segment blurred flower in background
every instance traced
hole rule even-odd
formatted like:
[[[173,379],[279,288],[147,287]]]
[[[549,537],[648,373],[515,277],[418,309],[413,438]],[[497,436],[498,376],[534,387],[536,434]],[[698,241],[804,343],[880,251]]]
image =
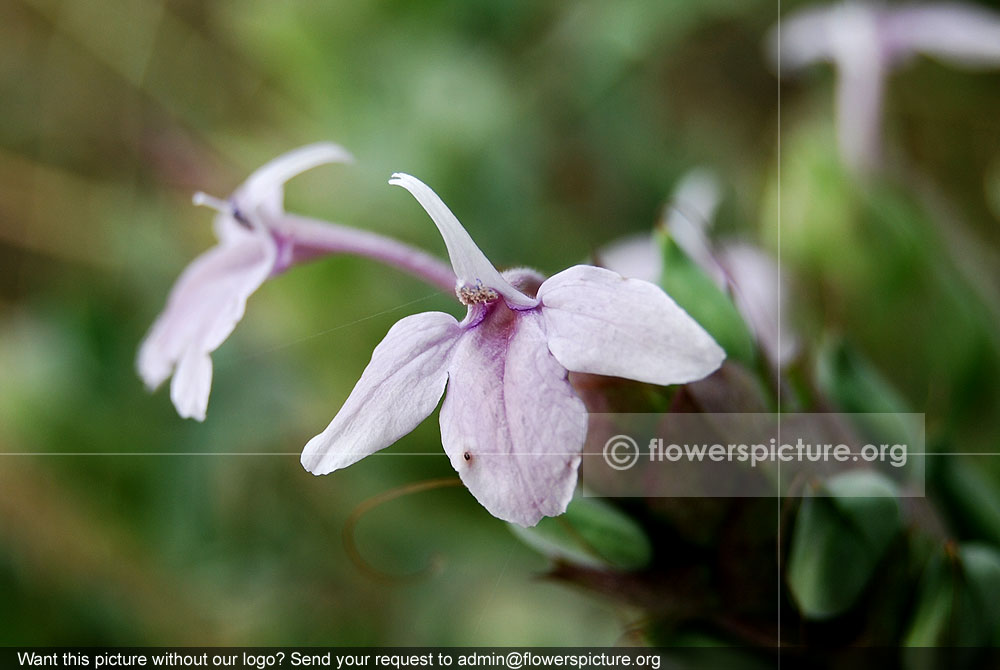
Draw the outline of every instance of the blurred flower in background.
[[[818,61],[831,62],[837,69],[836,101],[839,145],[844,161],[853,168],[863,172],[876,168],[882,159],[882,125],[886,80],[892,72],[919,54],[929,55],[954,65],[983,68],[1000,66],[1000,15],[979,6],[957,3],[893,5],[858,0],[804,9],[782,20],[771,34],[771,58],[789,73]]]
[[[664,273],[664,234],[675,244],[721,289],[729,293],[743,318],[771,362],[780,367],[789,363],[798,350],[797,337],[789,326],[790,316],[788,308],[789,284],[784,281],[777,261],[760,248],[750,243],[730,240],[712,243],[709,237],[721,196],[719,180],[708,170],[696,169],[683,176],[664,210],[658,225],[660,232],[632,235],[601,248],[596,254],[597,263],[624,275],[659,283]]]
[[[171,399],[181,417],[204,421],[211,386],[212,364],[209,355],[229,336],[244,313],[247,299],[270,275],[279,273],[290,264],[296,242],[294,226],[283,225],[283,183],[299,173],[325,163],[351,161],[350,155],[337,145],[319,144],[305,147],[285,155],[259,169],[226,201],[218,201],[200,192],[195,195],[195,204],[209,204],[219,212],[214,222],[219,244],[195,260],[184,272],[171,292],[164,312],[157,318],[140,347],[137,364],[141,377],[152,392],[172,374]]]

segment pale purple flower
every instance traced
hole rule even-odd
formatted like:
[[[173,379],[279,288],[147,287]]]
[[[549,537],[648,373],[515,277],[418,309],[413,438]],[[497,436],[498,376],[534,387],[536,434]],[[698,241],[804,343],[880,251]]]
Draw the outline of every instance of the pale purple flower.
[[[713,243],[708,237],[720,199],[720,187],[715,176],[707,170],[699,169],[690,172],[681,179],[669,204],[664,208],[661,225],[690,259],[722,289],[732,295],[735,305],[768,359],[778,367],[784,366],[797,354],[799,343],[787,320],[787,285],[775,260],[764,251],[746,242],[728,241]],[[599,251],[596,259],[603,266],[625,276],[659,282],[663,271],[663,252],[653,233],[626,237]]]
[[[219,243],[193,261],[181,275],[171,292],[165,309],[155,321],[140,348],[137,364],[140,375],[150,390],[157,389],[172,373],[171,398],[181,417],[204,420],[212,378],[212,363],[209,355],[229,336],[243,315],[247,299],[281,263],[287,264],[290,247],[274,234],[272,226],[283,214],[283,183],[292,177],[308,169],[329,162],[349,162],[351,156],[337,145],[313,144],[288,153],[257,170],[233,194],[228,202],[222,202],[200,193],[195,195],[195,204],[209,204],[220,210],[213,224]]]
[[[842,156],[853,169],[866,170],[877,166],[881,151],[880,129],[885,82],[889,73],[920,53],[959,65],[972,67],[995,66],[1000,62],[1000,15],[983,8],[959,3],[921,4],[889,6],[875,3],[847,2],[842,4],[807,8],[782,19],[772,35],[771,44],[774,60],[791,71],[818,61],[832,62],[838,71],[836,96],[838,139]]]
[[[587,412],[568,381],[568,371],[616,376],[658,384],[681,384],[702,378],[719,367],[725,355],[713,339],[657,286],[592,266],[578,265],[546,279],[528,269],[497,271],[446,206],[430,188],[409,175],[395,174],[389,183],[407,188],[432,218],[443,237],[457,278],[455,292],[468,311],[461,323],[446,313],[432,312],[409,316],[396,323],[375,350],[359,381],[330,425],[306,445],[301,458],[304,468],[315,474],[328,474],[396,442],[432,413],[448,386],[440,414],[441,440],[453,467],[478,501],[496,517],[525,526],[535,525],[542,517],[562,514],[572,496],[587,429]]]
[[[725,278],[715,260],[705,232],[714,215],[720,201],[720,187],[714,174],[705,169],[696,169],[689,172],[678,182],[670,202],[663,210],[662,225],[668,229],[678,244],[693,261],[722,286]],[[662,280],[663,266],[663,252],[654,232],[633,234],[617,240],[599,250],[596,260],[603,267],[615,271],[624,276],[643,280],[658,284]]]
[[[207,204],[219,211],[213,223],[219,243],[194,260],[183,272],[170,293],[167,304],[142,343],[137,360],[138,371],[148,388],[153,391],[172,375],[171,399],[181,417],[204,420],[212,381],[211,353],[227,339],[243,316],[247,300],[267,278],[280,273],[294,263],[328,253],[353,253],[388,261],[440,287],[450,288],[454,275],[442,262],[393,240],[371,233],[289,214],[283,208],[284,182],[304,171],[326,163],[352,161],[351,155],[342,147],[329,143],[315,143],[287,153],[256,170],[225,202],[198,192],[194,197],[195,204]]]

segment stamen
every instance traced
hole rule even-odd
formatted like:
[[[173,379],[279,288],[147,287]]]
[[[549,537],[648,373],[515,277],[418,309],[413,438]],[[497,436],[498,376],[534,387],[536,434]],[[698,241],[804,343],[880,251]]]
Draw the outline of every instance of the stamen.
[[[193,194],[192,199],[193,204],[197,206],[207,206],[221,213],[228,214],[232,214],[234,207],[228,201],[220,199],[200,191]]]
[[[456,294],[461,303],[466,306],[491,302],[499,298],[498,292],[482,285],[481,281],[477,281],[476,286],[462,286],[456,289]]]

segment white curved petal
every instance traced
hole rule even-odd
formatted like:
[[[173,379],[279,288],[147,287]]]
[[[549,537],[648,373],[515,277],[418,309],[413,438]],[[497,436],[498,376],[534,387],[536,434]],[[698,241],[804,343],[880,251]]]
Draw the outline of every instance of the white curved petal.
[[[542,517],[562,514],[572,497],[587,429],[587,411],[567,381],[567,372],[548,351],[539,314],[535,311],[514,312],[499,303],[484,321],[461,336],[450,365],[448,389],[440,414],[442,442],[452,464],[474,497],[495,517],[524,526],[534,526]]]
[[[233,201],[240,210],[249,213],[263,207],[265,211],[271,214],[281,213],[283,206],[283,184],[300,173],[327,163],[353,163],[353,156],[344,148],[334,143],[322,142],[304,146],[281,155],[254,171],[234,193],[232,197]]]
[[[703,236],[707,235],[713,224],[716,211],[721,199],[721,186],[718,179],[712,171],[704,168],[697,168],[686,173],[678,182],[664,216],[666,226],[673,232],[674,228],[684,225],[692,227]]]
[[[945,3],[932,5],[903,7],[887,13],[884,22],[885,40],[892,49],[903,54],[921,52],[966,66],[995,66],[1000,63],[1000,15],[985,8],[959,3]]]
[[[596,254],[596,261],[600,266],[627,277],[653,282],[661,281],[663,267],[663,253],[652,233],[640,233],[619,239],[600,249]]]
[[[396,323],[373,352],[371,360],[349,397],[327,428],[307,443],[301,456],[301,463],[306,470],[318,476],[347,466],[391,444],[410,432],[433,411],[441,397],[447,380],[447,365],[461,330],[452,316],[437,311],[409,316]]]
[[[748,244],[733,244],[720,250],[720,261],[725,268],[732,286],[734,300],[738,309],[752,329],[757,340],[771,361],[781,367],[788,363],[797,354],[799,343],[795,334],[788,324],[784,283],[779,266],[768,254]]]
[[[208,353],[195,349],[189,349],[181,358],[177,365],[171,385],[171,399],[179,415],[183,418],[192,418],[200,421],[204,421],[206,414],[212,378],[212,363]]]
[[[243,315],[247,299],[267,278],[273,266],[275,253],[274,244],[269,235],[246,232],[241,237],[233,238],[209,250],[194,260],[181,275],[171,291],[165,309],[158,317],[140,346],[137,362],[138,372],[149,389],[153,390],[169,377],[183,357],[210,354],[227,338]],[[176,398],[187,398],[187,394],[179,390],[174,390],[175,402],[182,415],[205,414],[191,408],[207,404],[207,387],[204,402],[192,403],[184,399],[177,405]],[[181,382],[179,389],[201,389],[200,385]]]
[[[464,286],[474,287],[478,284],[491,289],[502,295],[509,304],[521,307],[534,307],[538,302],[521,293],[506,281],[478,247],[459,221],[433,190],[416,178],[404,173],[394,173],[389,181],[390,184],[403,187],[411,193],[432,219],[442,235],[459,284],[456,288]]]
[[[620,377],[664,385],[685,383],[701,379],[717,369],[725,357],[725,353],[707,332],[657,286],[637,279],[626,279],[611,271],[590,266],[574,266],[546,280],[538,291],[549,349],[561,365],[572,371]]]
[[[668,204],[664,207],[660,225],[664,227],[678,246],[704,270],[720,282],[725,280],[712,254],[708,237],[720,199],[720,185],[715,175],[709,170],[698,168],[690,171],[680,179]],[[640,233],[622,238],[601,249],[596,256],[599,265],[625,277],[639,279],[658,284],[662,278],[663,264],[663,249],[653,233]]]
[[[718,283],[724,282],[724,276],[712,252],[708,237],[720,199],[720,184],[712,172],[704,169],[697,169],[690,172],[680,180],[670,203],[665,207],[663,219],[664,225],[673,240],[698,266]],[[658,277],[651,282],[658,283],[660,278]]]

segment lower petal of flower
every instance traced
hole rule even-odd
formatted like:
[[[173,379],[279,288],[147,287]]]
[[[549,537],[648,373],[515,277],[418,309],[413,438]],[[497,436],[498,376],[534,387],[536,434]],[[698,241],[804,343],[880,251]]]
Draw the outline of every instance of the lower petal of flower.
[[[275,246],[268,233],[247,233],[231,238],[202,254],[184,271],[172,290],[165,309],[155,322],[141,345],[137,361],[138,371],[148,387],[155,390],[191,352],[207,355],[216,349],[231,333],[243,315],[247,299],[265,281],[274,264]],[[204,410],[193,412],[185,393],[173,393],[178,411],[184,416],[204,415]],[[204,401],[199,400],[197,406],[207,405],[208,389],[204,388]]]
[[[192,418],[200,421],[204,421],[206,413],[212,378],[212,363],[208,353],[195,349],[190,349],[181,358],[177,365],[171,385],[171,399],[179,415],[183,418]]]
[[[575,487],[580,456],[587,430],[587,411],[567,381],[567,372],[548,351],[538,311],[512,311],[502,302],[494,306],[482,323],[462,334],[449,367],[448,391],[440,413],[442,442],[452,464],[476,499],[495,517],[525,526],[533,526],[543,517],[561,514],[569,503]]]

